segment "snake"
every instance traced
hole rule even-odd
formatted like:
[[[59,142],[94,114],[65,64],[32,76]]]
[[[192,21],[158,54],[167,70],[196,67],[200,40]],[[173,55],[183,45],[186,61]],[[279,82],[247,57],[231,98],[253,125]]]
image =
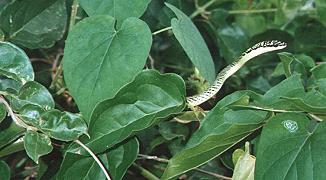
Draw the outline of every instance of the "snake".
[[[220,71],[212,85],[206,90],[203,92],[199,94],[192,96],[186,98],[187,100],[188,105],[193,106],[191,107],[197,106],[207,101],[218,93],[221,88],[226,80],[235,73],[247,62],[255,57],[265,53],[282,49],[286,47],[288,45],[284,42],[283,42],[276,40],[271,40],[269,41],[263,41],[256,44],[248,49],[240,55],[237,60],[232,63]]]

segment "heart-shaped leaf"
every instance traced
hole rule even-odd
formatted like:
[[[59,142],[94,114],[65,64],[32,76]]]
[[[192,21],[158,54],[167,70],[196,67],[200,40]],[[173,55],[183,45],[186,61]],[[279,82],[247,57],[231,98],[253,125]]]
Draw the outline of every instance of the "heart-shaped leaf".
[[[106,99],[112,98],[123,85],[127,83],[144,67],[152,42],[152,35],[146,23],[136,18],[128,18],[122,24],[120,29],[115,30],[115,19],[110,16],[95,16],[87,18],[77,24],[69,34],[66,42],[64,59],[63,60],[64,75],[66,83],[80,110],[89,122],[91,113],[97,103]]]

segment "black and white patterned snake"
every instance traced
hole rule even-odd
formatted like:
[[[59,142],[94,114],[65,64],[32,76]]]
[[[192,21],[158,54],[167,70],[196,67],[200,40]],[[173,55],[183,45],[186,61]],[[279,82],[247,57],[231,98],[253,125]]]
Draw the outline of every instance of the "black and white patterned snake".
[[[287,45],[286,43],[276,40],[272,40],[270,41],[266,41],[260,42],[256,44],[242,53],[242,55],[235,61],[231,64],[226,67],[217,75],[216,79],[209,89],[200,94],[189,97],[187,97],[187,101],[188,105],[193,106],[197,106],[205,102],[211,98],[216,94],[217,94],[226,80],[235,73],[247,62],[255,57],[265,53],[282,49],[286,47]]]

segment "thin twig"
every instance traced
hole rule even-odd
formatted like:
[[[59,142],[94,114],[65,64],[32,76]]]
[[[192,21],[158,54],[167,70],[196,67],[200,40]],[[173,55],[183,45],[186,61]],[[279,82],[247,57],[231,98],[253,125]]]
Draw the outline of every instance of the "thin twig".
[[[169,161],[168,159],[160,158],[156,156],[151,156],[142,154],[138,154],[139,157],[143,159],[151,160],[155,160],[155,161],[164,163],[168,163]],[[195,168],[193,169],[199,172],[204,173],[208,175],[209,175],[222,179],[231,180],[232,178],[225,176],[215,173],[203,170],[199,168]]]
[[[167,163],[170,161],[168,159],[160,158],[156,156],[150,156],[142,154],[138,154],[139,157],[145,159],[158,161],[159,162]]]
[[[172,27],[167,27],[156,31],[152,33],[153,36],[161,33],[172,29]]]
[[[150,67],[151,69],[155,69],[155,60],[154,59],[150,54],[149,57],[148,57],[150,61]]]
[[[91,149],[90,149],[84,144],[80,141],[78,140],[73,141],[76,142],[78,144],[88,152],[93,158],[97,163],[101,169],[102,171],[105,175],[107,179],[107,180],[111,180],[111,179],[107,170],[104,166],[100,160],[95,154],[96,153],[93,153]]]

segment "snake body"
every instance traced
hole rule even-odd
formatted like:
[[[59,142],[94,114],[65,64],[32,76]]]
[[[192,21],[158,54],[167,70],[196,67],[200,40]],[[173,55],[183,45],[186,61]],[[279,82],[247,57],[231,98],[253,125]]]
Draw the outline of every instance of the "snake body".
[[[266,41],[260,42],[248,49],[235,61],[231,64],[226,67],[218,74],[216,79],[211,87],[202,93],[200,94],[189,97],[187,97],[187,101],[190,106],[197,106],[205,102],[214,96],[221,88],[225,81],[237,71],[247,62],[251,59],[257,56],[265,53],[282,49],[286,47],[286,43],[276,40],[272,40],[270,41]]]

